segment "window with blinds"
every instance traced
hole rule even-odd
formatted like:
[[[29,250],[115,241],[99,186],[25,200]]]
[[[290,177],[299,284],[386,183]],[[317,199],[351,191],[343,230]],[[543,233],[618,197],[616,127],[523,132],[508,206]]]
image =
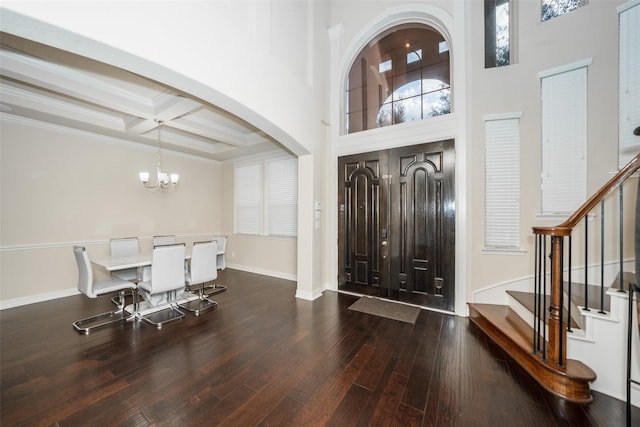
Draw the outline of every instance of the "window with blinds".
[[[251,234],[281,236],[297,236],[297,159],[292,157],[284,158],[269,159],[249,164],[235,165],[235,232],[241,234]]]
[[[587,67],[592,61],[588,60],[565,67],[541,73],[542,115],[542,195],[541,211],[543,215],[569,214],[576,210],[586,199],[586,181]]]
[[[297,235],[297,158],[284,158],[266,161],[266,178],[267,200],[268,232],[270,235],[293,236]]]
[[[622,168],[640,152],[640,138],[633,134],[634,129],[640,125],[640,71],[640,24],[640,4],[636,4],[618,11],[619,15],[619,167]]]
[[[485,116],[485,248],[502,250],[519,249],[520,242],[519,221],[520,192],[519,129],[519,123],[520,113]]]
[[[235,167],[235,199],[236,233],[245,234],[262,234],[262,163]]]

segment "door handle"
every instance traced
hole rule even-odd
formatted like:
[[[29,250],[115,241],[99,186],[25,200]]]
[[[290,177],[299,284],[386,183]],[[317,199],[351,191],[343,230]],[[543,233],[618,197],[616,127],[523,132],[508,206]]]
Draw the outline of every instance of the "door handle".
[[[387,246],[388,242],[385,240],[381,242],[382,247],[383,246]]]

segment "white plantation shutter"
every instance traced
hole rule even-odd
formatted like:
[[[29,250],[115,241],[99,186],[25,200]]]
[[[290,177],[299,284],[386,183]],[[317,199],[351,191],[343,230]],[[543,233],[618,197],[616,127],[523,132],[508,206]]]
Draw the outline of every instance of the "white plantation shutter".
[[[635,5],[619,12],[619,168],[623,167],[636,155],[640,152],[640,137],[633,135],[633,130],[640,125],[640,4]]]
[[[262,211],[261,207],[262,203],[262,167],[261,163],[235,167],[235,203],[236,225],[236,233],[257,234],[262,234]]]
[[[574,212],[586,199],[586,166],[587,70],[586,65],[572,70],[549,74],[541,78],[542,92],[542,214],[565,214]]]
[[[267,160],[266,165],[267,208],[268,222],[268,234],[272,235],[293,236],[297,235],[297,158],[284,158],[282,159]]]
[[[501,117],[485,117],[485,248],[492,249],[519,249],[519,205],[520,199],[519,195],[520,185],[519,177],[520,173],[519,152],[519,115],[505,115]]]

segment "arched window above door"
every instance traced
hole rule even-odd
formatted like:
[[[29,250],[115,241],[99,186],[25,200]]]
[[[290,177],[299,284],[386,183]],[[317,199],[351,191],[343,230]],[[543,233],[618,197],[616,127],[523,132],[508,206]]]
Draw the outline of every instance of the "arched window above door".
[[[351,67],[346,84],[346,115],[345,128],[347,134],[375,128],[447,114],[451,112],[450,61],[449,46],[442,34],[433,28],[422,24],[405,24],[389,29],[370,42],[357,56]]]

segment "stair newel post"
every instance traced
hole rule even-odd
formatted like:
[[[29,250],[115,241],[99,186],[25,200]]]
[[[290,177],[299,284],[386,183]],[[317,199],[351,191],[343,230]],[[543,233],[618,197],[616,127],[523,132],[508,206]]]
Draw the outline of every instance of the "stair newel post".
[[[562,312],[563,276],[563,236],[553,235],[551,239],[551,297],[548,322],[549,328],[549,342],[548,361],[561,366],[566,366],[566,324],[563,319]]]

